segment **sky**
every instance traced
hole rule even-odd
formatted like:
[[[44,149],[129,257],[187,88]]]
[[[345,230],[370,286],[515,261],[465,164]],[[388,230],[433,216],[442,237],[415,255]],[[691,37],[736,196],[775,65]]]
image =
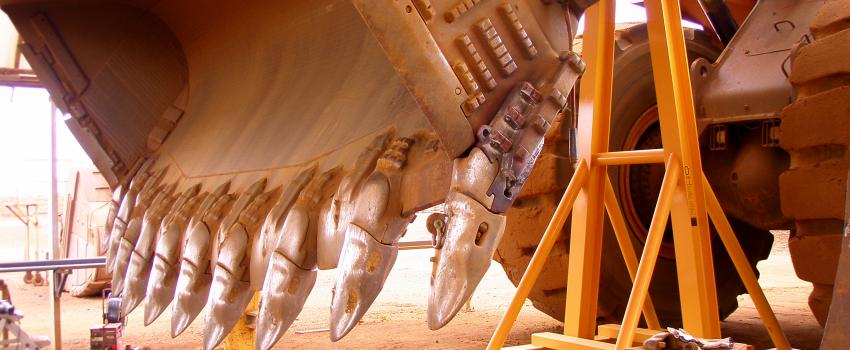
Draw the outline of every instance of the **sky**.
[[[50,105],[49,96],[44,89],[0,87],[0,201],[17,198],[44,197],[49,193]],[[63,193],[64,181],[69,176],[71,168],[93,168],[92,163],[62,122],[67,117],[57,113],[58,117],[57,144],[60,192]],[[0,67],[10,67],[16,38],[11,24],[5,14],[0,13]],[[617,0],[617,14],[616,21],[620,23],[645,21],[646,17],[643,8],[631,4],[630,0]]]

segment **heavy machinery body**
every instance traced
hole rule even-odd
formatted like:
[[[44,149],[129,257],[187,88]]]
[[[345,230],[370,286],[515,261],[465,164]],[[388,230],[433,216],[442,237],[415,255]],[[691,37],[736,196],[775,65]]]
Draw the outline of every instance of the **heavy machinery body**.
[[[516,284],[573,169],[575,106],[570,90],[583,65],[572,52],[580,16],[595,1],[481,0],[153,1],[98,1],[88,2],[1,0],[0,4],[24,39],[19,48],[58,107],[72,117],[65,122],[116,192],[116,215],[124,225],[147,220],[142,211],[122,214],[117,208],[128,195],[146,207],[164,201],[151,198],[158,183],[178,183],[175,195],[200,182],[204,192],[222,185],[243,195],[221,209],[236,208],[231,219],[225,217],[218,243],[213,241],[210,265],[235,274],[229,254],[300,223],[300,233],[312,238],[325,212],[336,210],[330,225],[351,213],[350,222],[378,244],[363,243],[365,251],[397,243],[396,233],[415,212],[447,201],[452,211],[435,230],[435,247],[444,251],[443,264],[454,264],[453,254],[466,235],[451,236],[475,223],[471,240],[502,265]],[[691,71],[705,171],[753,261],[765,258],[770,246],[769,229],[795,229],[792,253],[797,261],[817,256],[819,273],[798,267],[799,276],[822,287],[813,304],[827,302],[839,246],[829,244],[840,231],[843,198],[823,200],[817,213],[805,213],[796,203],[800,191],[824,192],[826,187],[799,180],[821,161],[846,174],[846,141],[839,136],[822,142],[810,129],[788,128],[784,115],[824,88],[839,86],[841,68],[799,78],[795,60],[819,39],[809,28],[837,40],[850,11],[825,1],[683,0],[683,17],[704,27],[685,33],[694,60]],[[647,74],[648,50],[637,26],[618,36],[612,148],[652,148],[654,128],[652,89],[628,90]],[[287,271],[315,270],[315,262],[358,254],[348,229],[323,231],[320,223],[317,242],[295,249],[283,242],[275,251],[287,260],[264,260]],[[636,242],[645,238],[647,203],[654,203],[660,174],[649,167],[629,167],[616,175],[616,186]],[[530,296],[536,307],[562,319],[566,278],[541,281]],[[622,314],[624,270],[616,265],[601,280],[614,292],[600,292],[600,318]],[[719,283],[722,316],[734,311],[736,295],[742,291],[735,276],[717,276],[731,284]],[[566,274],[567,234],[547,266],[552,277]],[[202,220],[214,239],[219,220],[186,212],[189,232]],[[380,216],[358,216],[355,202],[362,197],[362,205],[387,209]],[[819,129],[847,124],[838,115],[820,118]],[[429,317],[430,326],[439,328],[454,314]],[[674,305],[658,311],[663,320],[675,322]],[[843,181],[817,172],[828,186],[843,188]],[[618,121],[617,110],[627,110],[636,116]],[[389,261],[386,274],[395,258],[392,252],[379,252]],[[343,264],[344,273],[367,267]],[[833,6],[832,17],[825,16],[823,6]],[[226,241],[243,233],[248,241]],[[240,279],[258,288],[263,281]],[[271,211],[263,229],[256,224]],[[453,289],[455,285],[438,283],[436,288]],[[432,300],[439,310],[453,308]],[[464,269],[448,265],[446,274]],[[275,198],[261,198],[266,188]],[[837,47],[850,47],[850,42],[838,41]]]

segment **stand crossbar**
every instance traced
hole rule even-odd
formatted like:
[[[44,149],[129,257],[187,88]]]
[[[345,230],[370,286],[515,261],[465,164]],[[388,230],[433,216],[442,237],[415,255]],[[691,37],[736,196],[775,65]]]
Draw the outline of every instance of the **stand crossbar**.
[[[712,259],[709,217],[755,305],[776,348],[788,350],[790,346],[724,213],[702,170],[693,98],[678,0],[650,0],[644,2],[647,12],[650,45],[663,149],[609,152],[614,42],[614,0],[602,0],[586,11],[586,28],[583,53],[588,65],[581,87],[578,127],[578,166],[518,286],[517,290],[488,345],[489,350],[501,349],[523,304],[543,267],[568,215],[572,215],[564,334],[540,333],[532,335],[532,344],[520,349],[629,349],[661,330],[649,293],[649,286],[668,220],[672,222],[683,324],[686,331],[701,338],[720,338],[720,324]],[[665,174],[640,260],[635,255],[628,229],[607,171],[607,166],[658,163],[665,162]],[[603,224],[606,211],[633,283],[622,325],[596,325]],[[642,314],[649,329],[637,329]]]

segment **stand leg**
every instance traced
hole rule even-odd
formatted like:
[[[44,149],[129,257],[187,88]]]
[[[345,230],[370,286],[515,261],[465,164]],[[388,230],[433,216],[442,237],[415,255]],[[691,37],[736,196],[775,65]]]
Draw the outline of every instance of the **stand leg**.
[[[678,163],[674,157],[670,157],[667,162],[665,174],[659,195],[658,200],[648,232],[647,238],[638,268],[635,280],[626,309],[623,323],[617,338],[615,349],[621,350],[631,346],[640,315],[640,308],[644,303],[662,241],[674,196],[678,186],[681,169]]]
[[[639,262],[636,255],[634,249],[624,217],[619,205],[611,183],[610,178],[606,178],[605,199],[605,205],[610,220],[628,271],[634,284]],[[654,306],[650,297],[648,295],[643,306],[643,314],[649,329],[660,330],[661,328]]]
[[[587,183],[576,200],[571,227],[564,327],[564,335],[591,339],[595,336],[602,243],[602,231],[604,227],[604,190],[608,167],[592,160],[594,154],[607,152],[609,143],[614,53],[614,22],[615,0],[601,0],[585,12],[586,28],[583,53],[588,63],[587,69],[581,82],[578,124],[578,156],[591,166]]]
[[[791,350],[790,345],[764,293],[759,284],[756,276],[750,265],[742,248],[736,237],[732,228],[706,178],[704,178],[703,183],[705,189],[708,213],[735,267],[754,303],[761,319],[765,326],[771,339],[778,350]]]
[[[588,171],[587,166],[582,159],[579,164],[549,224],[518,285],[514,296],[499,323],[487,347],[488,350],[501,349],[517,317],[520,310],[544,265],[554,244],[555,243],[572,208],[579,191],[586,183]]]
[[[687,54],[681,22],[681,15],[678,0],[652,0],[644,2],[646,8],[652,64],[663,144],[666,153],[675,155],[680,159],[683,172],[679,190],[682,196],[675,196],[671,213],[679,283],[682,314],[684,329],[698,337],[713,338],[721,337],[708,222],[702,185],[702,170],[692,91],[690,80]]]

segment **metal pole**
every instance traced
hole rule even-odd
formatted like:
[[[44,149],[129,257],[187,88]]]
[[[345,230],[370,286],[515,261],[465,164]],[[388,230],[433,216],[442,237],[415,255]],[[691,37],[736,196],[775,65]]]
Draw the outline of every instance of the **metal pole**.
[[[50,125],[50,195],[48,203],[49,222],[52,239],[51,240],[51,255],[50,259],[54,259],[58,258],[59,246],[58,206],[57,169],[56,120],[57,114],[55,105],[51,100]],[[62,350],[61,337],[61,331],[60,294],[56,293],[51,293],[51,307],[53,311],[53,323],[52,327],[53,335],[53,348],[56,350]],[[56,290],[59,283],[57,271],[53,271],[51,279],[51,290]]]

